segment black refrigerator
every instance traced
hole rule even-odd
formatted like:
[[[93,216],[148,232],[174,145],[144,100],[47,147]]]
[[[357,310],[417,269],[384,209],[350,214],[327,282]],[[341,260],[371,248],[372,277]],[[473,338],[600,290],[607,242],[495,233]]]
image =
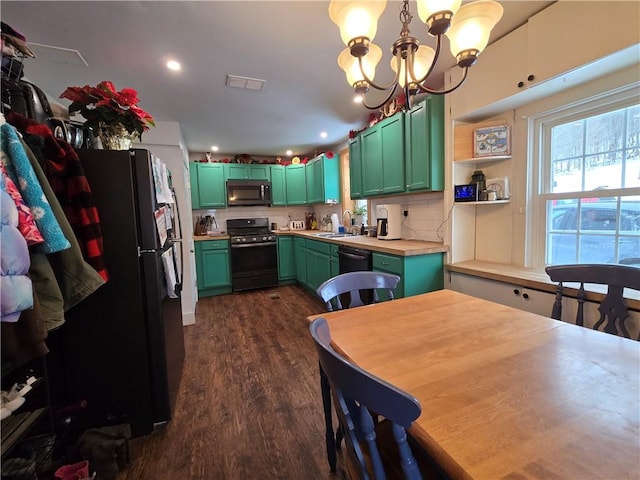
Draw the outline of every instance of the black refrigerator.
[[[110,280],[65,314],[66,322],[60,327],[50,348],[54,359],[50,372],[55,404],[86,404],[81,416],[92,427],[129,422],[134,437],[150,434],[158,424],[166,423],[171,418],[179,388],[184,358],[184,343],[180,295],[181,285],[180,229],[177,205],[172,209],[157,196],[157,188],[160,182],[154,156],[149,150],[135,149],[122,151],[77,150],[99,214],[104,246],[104,258]],[[167,276],[175,277],[175,283],[168,282]],[[157,227],[160,223],[167,225],[167,229]],[[168,213],[172,211],[176,212],[173,220]]]

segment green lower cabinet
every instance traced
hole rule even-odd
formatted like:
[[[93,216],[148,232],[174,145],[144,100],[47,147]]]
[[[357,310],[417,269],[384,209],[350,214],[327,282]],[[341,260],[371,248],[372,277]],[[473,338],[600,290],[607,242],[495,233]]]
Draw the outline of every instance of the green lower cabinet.
[[[443,263],[443,253],[439,253],[411,256],[399,256],[373,252],[373,270],[400,275],[401,280],[395,292],[395,298],[402,298],[443,289],[444,284]],[[386,292],[379,291],[380,299],[387,299]]]
[[[307,266],[306,255],[307,257],[306,239],[299,237],[294,237],[294,252],[295,262],[296,280],[300,283],[306,286],[308,285],[307,276]]]
[[[278,269],[279,283],[283,284],[288,283],[295,282],[296,278],[296,265],[295,258],[294,239],[290,236],[278,236],[277,242],[278,254]]]
[[[195,242],[195,252],[197,279],[198,297],[204,297],[223,294],[231,292],[231,278],[229,240],[206,240]]]
[[[330,250],[331,244],[319,241],[311,240],[307,240],[307,254],[306,258],[307,274],[307,287],[314,291],[326,280],[331,278],[331,273]]]
[[[330,278],[337,276],[340,272],[339,271],[339,263],[338,250],[339,246],[331,243],[330,252]]]

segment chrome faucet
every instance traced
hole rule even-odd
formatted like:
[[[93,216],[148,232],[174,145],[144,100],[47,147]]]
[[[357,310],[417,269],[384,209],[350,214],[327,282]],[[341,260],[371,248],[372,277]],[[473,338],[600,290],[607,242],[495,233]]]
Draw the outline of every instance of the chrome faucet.
[[[343,213],[342,219],[343,221],[343,225],[345,222],[345,215],[349,214],[348,215],[348,219],[349,218],[347,225],[346,223],[346,228],[350,228],[352,224],[352,216],[350,210],[345,210]]]

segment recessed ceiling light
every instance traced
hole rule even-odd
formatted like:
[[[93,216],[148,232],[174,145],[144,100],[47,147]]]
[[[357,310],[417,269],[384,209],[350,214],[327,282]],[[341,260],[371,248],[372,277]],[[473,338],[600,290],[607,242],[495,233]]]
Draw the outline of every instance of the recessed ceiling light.
[[[219,150],[219,147],[214,145],[214,146],[211,147],[211,151],[216,152]]]
[[[291,156],[293,152],[291,151],[293,150],[287,150],[286,153],[287,156]]]
[[[173,71],[180,71],[181,69],[181,64],[178,62],[174,60],[170,60],[169,62],[168,60],[166,64],[167,68],[168,68]]]
[[[322,138],[326,138],[328,134],[326,133],[328,132],[324,132],[324,131],[320,133],[320,137]]]

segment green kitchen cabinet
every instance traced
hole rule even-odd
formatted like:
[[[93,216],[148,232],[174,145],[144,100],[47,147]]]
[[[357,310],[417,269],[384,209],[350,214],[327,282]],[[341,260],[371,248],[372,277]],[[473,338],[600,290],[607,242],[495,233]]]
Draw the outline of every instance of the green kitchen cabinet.
[[[405,128],[405,188],[407,192],[420,191],[442,191],[444,187],[444,100],[443,96],[429,96],[404,114]]]
[[[306,172],[305,164],[299,164],[293,165],[294,164],[286,166],[285,171],[286,191],[287,205],[304,205],[307,203]]]
[[[363,196],[370,196],[396,193],[405,191],[404,160],[404,116],[401,112],[380,122],[361,134],[362,176],[362,190]]]
[[[203,208],[226,207],[226,194],[224,164],[220,163],[192,163],[190,166],[190,177],[192,192],[192,208]]]
[[[272,206],[286,206],[287,204],[286,188],[285,167],[282,165],[271,165],[272,202]]]
[[[229,240],[207,240],[195,242],[195,253],[197,278],[198,296],[203,297],[222,294],[231,292],[231,278],[230,259]]]
[[[306,286],[308,284],[307,277],[307,259],[306,261],[307,251],[306,244],[307,240],[303,238],[295,236],[293,240],[294,250],[295,263],[296,275],[296,280],[300,283]]]
[[[289,283],[296,280],[296,264],[294,242],[294,238],[291,236],[278,236],[277,240],[278,256],[278,275],[280,283]]]
[[[307,250],[306,260],[307,276],[307,287],[314,291],[326,280],[331,278],[331,271],[330,252],[331,244],[326,242],[311,240],[307,240],[306,244]]]
[[[350,140],[349,145],[349,165],[350,187],[350,195],[351,199],[358,199],[363,197],[362,180],[362,154],[361,150],[362,141],[359,135]]]
[[[227,180],[231,179],[262,180],[271,180],[270,171],[270,165],[264,164],[225,164],[226,178]]]
[[[331,244],[330,249],[330,279],[336,276],[340,273],[339,268],[338,245],[334,244]]]
[[[443,261],[443,253],[438,253],[409,256],[400,256],[373,252],[372,258],[373,270],[400,275],[400,282],[395,291],[395,298],[401,298],[437,290],[443,289],[444,284]],[[387,299],[386,292],[381,291],[379,292],[381,299]]]
[[[340,203],[340,194],[339,161],[337,157],[328,158],[325,154],[321,154],[316,157],[307,163],[306,167],[307,183],[307,204],[317,203],[330,204]]]

